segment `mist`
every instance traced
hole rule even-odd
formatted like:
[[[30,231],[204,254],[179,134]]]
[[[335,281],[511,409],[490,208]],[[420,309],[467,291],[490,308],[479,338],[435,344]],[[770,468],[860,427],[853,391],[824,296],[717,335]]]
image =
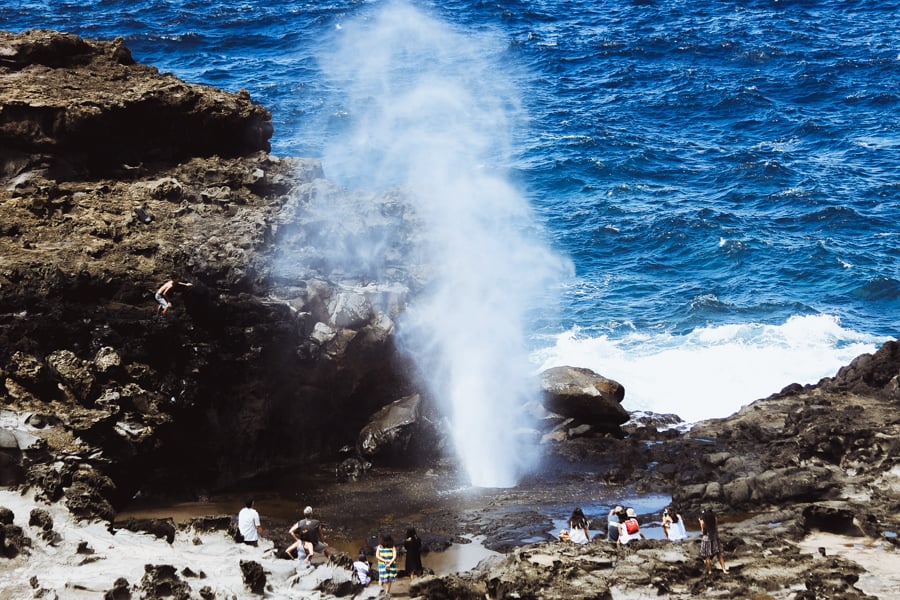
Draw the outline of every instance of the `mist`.
[[[421,226],[429,269],[428,283],[397,322],[397,333],[402,349],[414,359],[428,392],[450,423],[456,453],[473,487],[511,487],[535,464],[538,434],[530,421],[528,406],[540,401],[535,369],[527,354],[528,312],[539,307],[558,280],[572,268],[568,261],[554,254],[542,238],[526,198],[505,175],[511,156],[512,133],[528,125],[508,66],[501,63],[508,41],[489,32],[463,32],[407,4],[394,2],[342,26],[320,63],[342,104],[333,114],[341,133],[327,142],[322,164],[329,179],[341,185],[372,190],[400,189],[410,198]]]

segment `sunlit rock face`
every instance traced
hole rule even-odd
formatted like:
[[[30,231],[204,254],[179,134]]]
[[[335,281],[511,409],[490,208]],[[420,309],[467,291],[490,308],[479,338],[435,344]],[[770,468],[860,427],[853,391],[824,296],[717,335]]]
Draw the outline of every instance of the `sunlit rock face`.
[[[117,506],[140,490],[198,492],[316,460],[332,460],[341,446],[352,444],[372,413],[410,392],[409,367],[394,350],[395,320],[408,301],[412,268],[392,269],[392,280],[378,283],[349,267],[325,262],[321,248],[336,239],[311,201],[339,197],[316,161],[268,155],[271,116],[244,92],[236,94],[184,82],[135,62],[121,42],[96,42],[44,30],[18,34],[0,33],[0,393],[3,408],[0,468],[5,483],[44,482],[56,500],[87,471],[109,478],[101,493]],[[411,229],[390,224],[405,218],[397,198],[361,198],[355,233],[391,228],[401,236]],[[185,281],[169,294],[173,307],[162,317],[153,293],[173,275]],[[388,266],[404,264],[412,243],[399,237],[385,255]],[[34,467],[54,463],[52,472]]]

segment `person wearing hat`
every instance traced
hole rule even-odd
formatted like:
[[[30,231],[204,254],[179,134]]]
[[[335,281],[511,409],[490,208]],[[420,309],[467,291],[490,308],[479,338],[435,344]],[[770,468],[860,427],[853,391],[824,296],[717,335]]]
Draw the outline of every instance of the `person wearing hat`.
[[[607,536],[607,541],[613,542],[617,542],[619,537],[619,526],[621,518],[624,516],[624,508],[618,504],[608,513]]]
[[[324,532],[320,521],[312,518],[313,510],[311,506],[306,506],[303,512],[304,518],[297,522],[288,532],[297,540],[287,551],[291,557],[290,550],[302,546],[307,555],[304,562],[310,563],[312,557],[315,552],[323,552],[326,557],[330,557],[330,550],[328,545],[324,540]]]
[[[619,524],[619,535],[617,544],[626,544],[630,541],[637,539],[646,539],[644,535],[640,530],[639,523],[637,519],[637,515],[634,509],[630,507],[625,510],[625,520]]]

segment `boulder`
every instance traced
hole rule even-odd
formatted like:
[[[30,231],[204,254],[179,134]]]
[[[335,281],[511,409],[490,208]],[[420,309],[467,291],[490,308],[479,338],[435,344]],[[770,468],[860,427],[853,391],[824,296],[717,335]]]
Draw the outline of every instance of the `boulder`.
[[[823,387],[837,391],[847,391],[859,394],[874,394],[886,399],[896,402],[900,401],[900,341],[893,340],[885,343],[873,354],[864,354],[854,359],[848,366],[842,367],[834,377],[826,381]]]
[[[254,594],[262,595],[264,593],[266,584],[266,573],[261,564],[255,561],[241,560],[239,564],[245,586]]]
[[[175,567],[171,565],[154,565],[148,564],[144,566],[145,572],[142,578],[140,586],[141,598],[172,598],[176,600],[189,600],[191,596],[191,586],[180,578]]]
[[[574,418],[582,422],[596,426],[599,430],[609,432],[618,432],[622,424],[628,421],[629,415],[621,404],[625,394],[624,387],[618,382],[604,378],[590,369],[567,366],[546,369],[541,375],[544,407],[549,411],[564,416]]]
[[[165,539],[169,544],[173,543],[177,529],[173,519],[169,518],[130,518],[119,524],[120,528],[136,532],[142,532],[151,534],[158,538]]]
[[[357,449],[360,455],[369,457],[389,455],[395,457],[403,455],[407,450],[419,424],[420,416],[421,398],[418,393],[395,401],[376,412],[360,432],[357,443]]]
[[[118,577],[113,584],[112,588],[104,593],[104,600],[131,600],[132,597],[131,592],[131,587],[130,585],[125,577]]]

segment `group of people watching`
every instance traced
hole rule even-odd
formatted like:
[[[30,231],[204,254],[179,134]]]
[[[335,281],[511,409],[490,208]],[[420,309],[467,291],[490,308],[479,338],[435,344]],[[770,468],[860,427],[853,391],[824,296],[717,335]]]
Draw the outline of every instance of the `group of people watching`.
[[[383,534],[375,551],[375,556],[377,563],[379,583],[385,593],[390,594],[392,585],[398,575],[398,562],[399,554],[397,546],[390,534]],[[423,574],[424,570],[421,559],[422,542],[417,533],[415,528],[408,528],[403,543],[403,547],[406,556],[405,563],[405,571],[411,580]],[[369,563],[364,552],[360,552],[356,560],[353,564],[355,580],[362,585],[368,585],[371,580]]]
[[[637,539],[646,539],[641,530],[636,511],[630,507],[615,506],[608,514],[606,540],[621,545]],[[710,575],[712,558],[717,556],[723,573],[729,573],[724,561],[722,548],[718,537],[716,516],[711,509],[707,508],[701,512],[699,523],[702,537],[700,553],[705,562],[707,571]],[[575,508],[567,522],[568,528],[561,530],[559,537],[561,541],[570,541],[577,544],[586,544],[591,541],[590,524],[581,508]],[[667,506],[663,511],[661,525],[666,539],[678,542],[688,538],[684,519],[673,506]]]
[[[309,563],[316,552],[322,552],[326,557],[330,557],[330,548],[324,540],[324,532],[320,521],[313,518],[313,508],[307,505],[303,512],[303,518],[294,524],[288,531],[295,541],[284,551],[290,559],[298,559],[302,553],[305,562]],[[255,508],[255,502],[253,498],[248,498],[238,515],[238,541],[244,544],[252,546],[258,546],[259,540],[263,532],[258,511]]]
[[[609,512],[606,540],[621,545],[635,539],[645,539],[644,535],[640,530],[640,526],[635,509],[630,507],[626,509],[621,506],[616,506]],[[589,522],[581,508],[575,508],[568,521],[568,529],[563,529],[560,533],[560,539],[564,541],[570,541],[577,544],[586,544],[592,540],[589,529]]]
[[[331,550],[324,538],[324,532],[321,522],[313,517],[313,509],[308,505],[303,511],[303,517],[288,530],[294,542],[285,549],[285,554],[292,560],[302,559],[309,565],[313,556],[318,552],[329,558]],[[379,583],[386,593],[390,593],[391,587],[398,575],[399,550],[390,534],[386,534],[381,537],[375,553]],[[248,498],[238,517],[239,542],[257,547],[263,531],[253,498]],[[421,557],[422,541],[413,527],[407,529],[402,545],[405,555],[405,572],[412,579],[423,574],[424,570]],[[353,578],[358,583],[367,587],[371,582],[370,566],[365,553],[361,550],[353,564]]]

